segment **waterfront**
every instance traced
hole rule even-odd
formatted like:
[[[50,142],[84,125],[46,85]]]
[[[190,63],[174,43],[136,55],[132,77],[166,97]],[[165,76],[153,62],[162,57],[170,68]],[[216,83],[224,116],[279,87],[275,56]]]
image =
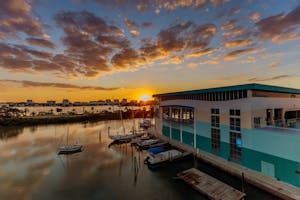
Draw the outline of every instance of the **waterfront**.
[[[107,136],[107,128],[110,127],[114,130],[121,131],[122,127],[121,121],[103,121],[101,122],[84,124],[80,123],[59,125],[35,126],[22,128],[20,127],[0,128],[0,136],[6,135],[0,141],[0,199],[173,199],[206,199],[200,195],[195,191],[176,178],[176,173],[182,170],[187,169],[193,166],[193,162],[190,161],[170,166],[170,167],[153,171],[149,170],[142,162],[146,152],[138,152],[129,145],[117,145],[108,147],[111,141]],[[202,170],[213,175],[239,189],[241,186],[241,181],[209,166],[202,162],[198,162],[198,167]],[[68,143],[82,143],[84,146],[84,151],[78,154],[67,156],[56,156],[57,147],[67,142],[67,132],[69,131]],[[275,198],[247,184],[246,187],[247,199],[275,199]],[[127,130],[132,129],[133,123],[137,126],[141,119],[135,119],[135,123],[131,120],[123,120],[124,124]]]

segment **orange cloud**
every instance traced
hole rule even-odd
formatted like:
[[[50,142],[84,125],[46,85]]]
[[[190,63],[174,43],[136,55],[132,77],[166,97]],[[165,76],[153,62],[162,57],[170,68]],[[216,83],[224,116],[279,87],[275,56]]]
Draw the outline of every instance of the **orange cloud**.
[[[225,47],[228,48],[232,48],[243,47],[248,46],[253,44],[253,41],[251,40],[236,40],[234,41],[229,41],[225,42]]]
[[[281,63],[279,62],[271,62],[268,66],[272,68],[278,67]]]
[[[253,21],[256,21],[260,19],[261,18],[261,14],[257,12],[253,13],[247,17]]]
[[[242,49],[233,51],[229,53],[224,56],[224,59],[228,61],[235,60],[239,58],[248,54],[254,54],[265,50],[266,49],[258,48],[245,48],[247,49]]]
[[[52,48],[50,49],[55,49],[56,47],[56,45],[50,41],[45,39],[38,38],[34,38],[30,37],[32,38],[27,38],[26,41],[30,44],[39,46],[43,47]]]
[[[258,32],[255,34],[259,37],[266,40],[269,39],[276,43],[281,43],[292,40],[300,39],[299,27],[300,21],[300,6],[299,6],[294,9],[285,15],[284,14],[280,14],[272,16],[262,19],[259,21],[254,24],[258,28]]]

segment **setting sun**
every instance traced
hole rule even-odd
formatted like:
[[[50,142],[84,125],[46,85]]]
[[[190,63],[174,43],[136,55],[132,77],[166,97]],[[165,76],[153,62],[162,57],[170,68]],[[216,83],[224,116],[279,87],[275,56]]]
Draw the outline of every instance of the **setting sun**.
[[[139,100],[144,101],[149,101],[151,99],[150,95],[146,94],[142,94],[139,98]]]

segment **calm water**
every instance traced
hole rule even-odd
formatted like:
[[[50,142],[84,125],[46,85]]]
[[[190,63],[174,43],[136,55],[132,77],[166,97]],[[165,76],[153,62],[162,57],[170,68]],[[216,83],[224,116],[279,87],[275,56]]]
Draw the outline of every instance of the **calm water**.
[[[62,125],[40,126],[21,128],[20,127],[5,129],[0,129],[0,199],[93,199],[164,199],[178,200],[181,199],[206,199],[200,195],[188,186],[176,178],[176,173],[182,170],[187,169],[193,166],[193,161],[189,161],[153,171],[149,170],[142,162],[146,152],[138,152],[129,145],[117,145],[108,147],[111,141],[107,136],[107,130],[108,126],[116,130],[121,130],[121,121],[110,121],[90,124],[76,124]],[[66,156],[57,156],[56,151],[59,146],[67,143],[67,134],[69,143],[80,143],[84,145],[84,151],[77,154]],[[225,174],[203,163],[197,164],[201,170],[216,176],[220,177],[225,181],[240,189],[241,181]],[[248,199],[275,199],[275,198],[248,185],[246,187]],[[127,129],[131,129],[134,123],[130,120],[124,122]],[[139,119],[136,120],[135,124],[138,124]]]

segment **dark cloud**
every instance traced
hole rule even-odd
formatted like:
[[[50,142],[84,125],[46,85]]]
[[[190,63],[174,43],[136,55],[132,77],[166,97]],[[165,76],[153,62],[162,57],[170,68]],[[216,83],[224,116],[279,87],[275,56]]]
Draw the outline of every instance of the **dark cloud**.
[[[60,83],[42,82],[38,82],[22,80],[21,81],[17,80],[0,80],[0,82],[8,82],[13,83],[20,84],[24,87],[50,87],[55,88],[72,89],[90,90],[103,90],[107,91],[116,90],[120,88],[108,88],[97,86],[81,86],[70,84],[64,83]]]
[[[294,77],[294,75],[278,75],[280,76],[276,76],[268,78],[261,78],[263,79],[257,78],[253,78],[246,80],[249,82],[261,82],[270,81],[282,79]]]
[[[177,24],[166,29],[161,30],[158,35],[156,40],[143,40],[142,43],[143,43],[140,49],[142,55],[147,59],[158,59],[165,58],[168,56],[175,56],[171,54],[175,54],[184,53],[187,57],[189,54],[193,54],[205,50],[210,43],[211,40],[217,32],[217,27],[212,24],[199,25],[189,21],[184,23]]]
[[[223,4],[230,1],[226,0],[95,0],[93,1],[100,4],[103,6],[107,6],[111,8],[117,8],[121,10],[127,9],[126,10],[134,8],[139,11],[148,11],[150,10],[159,13],[161,9],[164,9],[170,12],[170,11],[174,11],[180,8],[192,8],[196,9],[197,8],[202,7],[205,5],[212,5],[216,7],[218,7]]]
[[[91,13],[89,12],[84,11],[80,12],[62,12],[57,14],[54,18],[59,26],[63,28],[65,32],[65,36],[61,39],[67,48],[64,53],[67,57],[74,59],[77,64],[73,68],[73,72],[78,73],[82,73],[86,76],[93,77],[97,76],[104,72],[112,71],[116,68],[110,63],[110,57],[113,57],[120,50],[128,48],[130,46],[130,42],[124,37],[124,31],[116,26],[108,24],[107,22]]]
[[[34,38],[30,37],[32,38],[27,38],[26,40],[29,44],[34,45],[40,46],[42,47],[46,47],[51,49],[55,49],[56,47],[56,45],[50,41],[45,39],[38,38]]]
[[[142,23],[141,27],[144,28],[149,28],[153,26],[154,25],[150,22],[146,22]]]
[[[129,29],[138,29],[140,27],[136,22],[132,21],[127,18],[124,18],[124,22]]]
[[[44,51],[38,51],[23,45],[14,45],[10,44],[0,43],[0,67],[11,71],[26,72],[32,72],[37,65],[36,66],[35,60],[47,59],[45,60],[53,58],[52,57],[52,53]]]
[[[143,59],[139,56],[138,52],[133,49],[129,48],[125,48],[127,49],[124,49],[120,52],[116,54],[112,57],[111,61],[114,66],[118,68],[124,68],[132,66],[138,66],[141,62],[142,64]]]
[[[16,37],[18,36],[18,32],[22,32],[28,34],[26,35],[35,36],[43,36],[44,34],[42,29],[38,20],[31,16],[31,5],[27,2],[29,1],[19,0],[11,0],[7,1],[1,1],[0,12],[0,39],[5,39],[9,37]]]
[[[270,39],[274,42],[281,43],[289,40],[300,39],[300,6],[299,6],[294,9],[285,15],[283,13],[265,18],[255,23],[255,25],[258,30],[259,31],[255,34],[258,36],[263,39]]]
[[[235,60],[239,58],[248,54],[252,54],[257,53],[264,50],[265,49],[260,48],[256,48],[252,47],[253,48],[248,48],[236,50],[230,52],[225,55],[224,58],[226,60]]]

